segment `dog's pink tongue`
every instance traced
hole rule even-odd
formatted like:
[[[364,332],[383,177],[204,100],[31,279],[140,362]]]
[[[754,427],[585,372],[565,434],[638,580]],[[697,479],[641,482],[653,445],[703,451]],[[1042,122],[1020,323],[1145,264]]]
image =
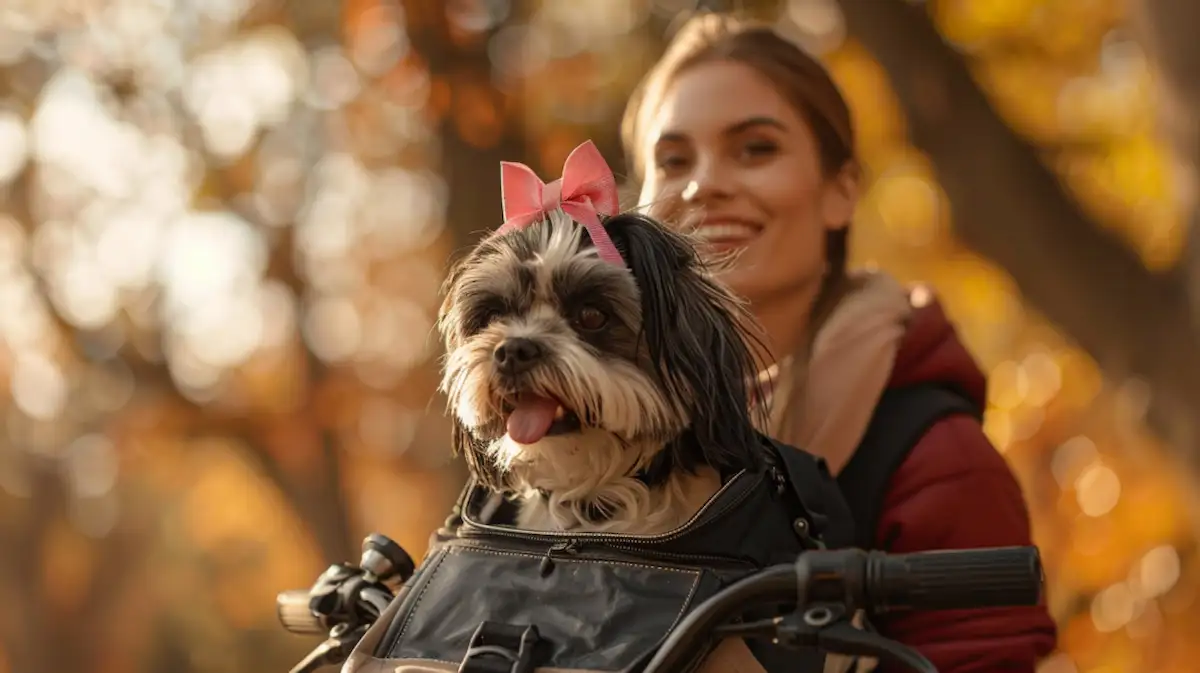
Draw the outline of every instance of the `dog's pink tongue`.
[[[530,394],[526,394],[521,396],[507,421],[507,431],[510,439],[520,444],[534,444],[543,438],[548,432],[553,423],[556,410],[559,405],[557,401],[549,398]]]

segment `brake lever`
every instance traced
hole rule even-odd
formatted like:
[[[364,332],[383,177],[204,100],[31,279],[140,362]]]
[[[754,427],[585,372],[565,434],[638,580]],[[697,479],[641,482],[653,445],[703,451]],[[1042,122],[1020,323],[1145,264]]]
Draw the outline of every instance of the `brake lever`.
[[[823,624],[815,624],[805,617],[805,613],[793,613],[783,617],[777,627],[777,636],[780,642],[795,647],[812,647],[821,651],[855,657],[868,657],[880,659],[904,666],[914,673],[938,673],[937,668],[925,657],[915,650],[870,631],[860,629],[845,621],[833,621]]]
[[[313,650],[291,669],[290,673],[312,673],[325,666],[338,665],[344,662],[349,656],[355,646],[366,633],[366,626],[351,630],[346,624],[339,624],[330,631],[330,636]]]

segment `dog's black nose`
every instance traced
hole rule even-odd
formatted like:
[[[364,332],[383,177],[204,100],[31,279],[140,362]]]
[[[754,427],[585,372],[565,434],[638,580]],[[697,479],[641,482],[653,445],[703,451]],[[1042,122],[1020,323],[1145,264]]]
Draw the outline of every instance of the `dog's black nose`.
[[[507,374],[517,374],[525,372],[533,368],[542,357],[543,349],[536,341],[526,338],[509,338],[496,347],[493,354],[496,365],[500,372]]]

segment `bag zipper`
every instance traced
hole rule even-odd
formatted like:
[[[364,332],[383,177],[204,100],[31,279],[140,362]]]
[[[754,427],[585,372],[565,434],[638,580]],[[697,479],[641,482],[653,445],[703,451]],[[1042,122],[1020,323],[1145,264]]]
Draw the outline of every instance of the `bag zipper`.
[[[589,545],[603,545],[603,551],[588,560],[644,563],[657,561],[693,568],[743,570],[752,571],[758,567],[751,562],[728,556],[672,553],[615,543],[571,538],[557,541],[547,545],[528,542],[520,547],[527,549],[532,554],[542,553],[539,573],[544,577],[553,571],[555,560],[579,556]],[[452,547],[487,550],[491,548],[480,535],[457,538],[446,545]]]
[[[525,539],[537,539],[554,542],[573,540],[578,542],[589,541],[631,544],[633,549],[642,550],[646,545],[669,542],[691,533],[696,524],[711,512],[711,518],[718,518],[745,500],[752,493],[752,488],[746,488],[729,502],[725,503],[718,509],[712,510],[716,502],[736,485],[740,485],[749,476],[743,469],[720,488],[692,517],[679,528],[658,535],[636,535],[613,533],[578,531],[542,531],[520,530],[478,522],[471,517],[465,507],[462,516],[463,524],[459,530],[461,536],[470,537],[486,534]]]
[[[556,543],[550,546],[543,557],[539,569],[539,574],[543,577],[549,576],[554,568],[554,557],[557,555],[570,556],[576,553],[581,545],[574,539],[570,539],[565,541]]]

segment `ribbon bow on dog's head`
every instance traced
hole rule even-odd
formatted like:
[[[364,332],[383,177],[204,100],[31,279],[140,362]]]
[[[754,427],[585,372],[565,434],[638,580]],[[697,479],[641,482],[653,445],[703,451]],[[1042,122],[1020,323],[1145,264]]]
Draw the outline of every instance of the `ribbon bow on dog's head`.
[[[615,178],[611,170],[593,143],[587,140],[572,151],[565,161],[562,178],[547,184],[542,182],[530,168],[522,163],[501,162],[502,197],[505,222],[494,234],[499,235],[524,228],[543,219],[551,210],[560,209],[585,227],[601,259],[625,267],[625,262],[602,225],[600,217],[615,215],[619,209]]]

